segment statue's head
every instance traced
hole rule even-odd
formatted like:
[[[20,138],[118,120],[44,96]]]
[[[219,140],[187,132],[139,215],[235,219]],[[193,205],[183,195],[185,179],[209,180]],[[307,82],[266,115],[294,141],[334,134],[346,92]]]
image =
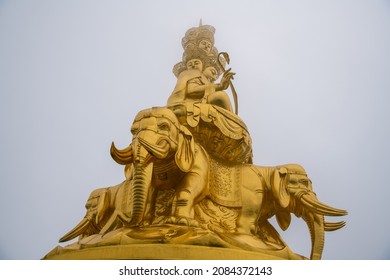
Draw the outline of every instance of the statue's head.
[[[193,69],[194,69],[198,70],[202,72],[203,70],[203,63],[201,59],[197,58],[195,58],[188,60],[186,63],[186,67],[188,70]]]
[[[218,78],[219,74],[217,70],[214,66],[207,66],[203,71],[203,73],[210,82],[212,83]]]
[[[214,38],[215,28],[209,25],[203,25],[201,24],[197,27],[190,28],[182,39],[182,45],[184,50],[182,58],[182,61],[176,64],[173,69],[173,72],[177,78],[180,74],[180,73],[186,70],[191,69],[198,69],[201,71],[203,71],[209,67],[213,67],[216,71],[217,76],[209,79],[215,81],[218,77],[224,70],[222,70],[218,62],[218,51],[214,44]],[[200,68],[200,64],[195,68],[194,65],[188,65],[189,61],[192,64],[191,60],[195,59],[200,60],[202,65]],[[226,62],[221,61],[223,65]],[[214,74],[209,77],[216,76]]]
[[[204,51],[208,54],[210,53],[213,47],[212,43],[209,41],[205,39],[201,39],[198,44],[198,48]]]
[[[185,35],[182,39],[182,46],[184,50],[190,45],[194,45],[200,48],[208,54],[209,54],[214,46],[215,40],[214,42],[214,37],[215,29],[213,26],[209,25],[202,25],[202,23],[200,23],[198,27],[194,27],[189,29],[185,34]]]

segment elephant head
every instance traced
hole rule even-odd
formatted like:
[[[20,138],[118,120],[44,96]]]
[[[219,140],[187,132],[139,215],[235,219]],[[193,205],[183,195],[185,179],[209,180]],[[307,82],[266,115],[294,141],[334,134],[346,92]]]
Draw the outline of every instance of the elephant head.
[[[175,115],[172,111],[166,108],[154,107],[154,108],[143,110],[137,114],[131,127],[131,131],[133,135],[131,144],[126,148],[122,150],[117,150],[113,142],[111,148],[111,155],[116,162],[123,165],[132,165],[132,176],[133,180],[132,193],[133,204],[129,224],[132,226],[138,226],[142,221],[147,211],[151,189],[160,187],[167,188],[175,185],[165,177],[167,172],[172,172],[176,174],[182,174],[171,180],[177,179],[192,168],[194,161],[194,141],[191,133],[184,126],[180,124]],[[154,174],[156,167],[166,166],[165,173]],[[154,182],[154,177],[159,177],[158,181]],[[170,176],[171,179],[176,176]],[[150,187],[154,183],[153,188]]]
[[[85,206],[87,211],[83,219],[71,230],[61,238],[60,238],[59,242],[65,242],[70,240],[80,235],[80,239],[97,233],[101,230],[102,226],[107,220],[107,216],[111,214],[112,210],[110,206],[110,194],[111,190],[108,188],[100,188],[92,191],[89,197]]]
[[[312,189],[311,181],[308,178],[305,171],[301,166],[294,164],[290,164],[276,167],[270,182],[272,194],[275,200],[272,214],[275,214],[277,222],[283,231],[289,227],[291,220],[291,213],[293,213],[298,217],[302,217],[307,224],[310,232],[312,245],[311,255],[310,259],[321,259],[324,246],[324,231],[332,231],[340,229],[345,225],[345,221],[339,222],[326,222],[323,216],[340,216],[347,215],[347,211],[335,208],[327,205],[319,201]],[[270,216],[269,209],[262,212],[262,216]]]

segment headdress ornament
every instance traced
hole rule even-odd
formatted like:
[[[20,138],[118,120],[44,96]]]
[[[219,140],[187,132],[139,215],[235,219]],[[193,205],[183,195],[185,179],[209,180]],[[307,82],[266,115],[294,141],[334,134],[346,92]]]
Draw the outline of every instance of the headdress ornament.
[[[215,29],[213,26],[209,25],[203,25],[200,21],[200,25],[197,27],[190,28],[185,34],[185,35],[182,39],[182,45],[183,49],[186,49],[189,44],[191,44],[198,45],[201,40],[205,40],[211,43],[212,46],[214,46],[214,37]]]
[[[201,20],[199,26],[191,28],[187,31],[182,39],[182,45],[184,50],[181,62],[177,63],[173,68],[173,73],[177,78],[186,68],[186,64],[188,60],[193,59],[199,59],[202,61],[204,69],[211,66],[217,70],[219,76],[224,70],[218,65],[218,50],[214,46],[214,38],[215,28],[210,25],[202,25]],[[199,45],[202,41],[206,41],[210,43],[209,48],[205,48]],[[225,61],[221,61],[224,66]]]

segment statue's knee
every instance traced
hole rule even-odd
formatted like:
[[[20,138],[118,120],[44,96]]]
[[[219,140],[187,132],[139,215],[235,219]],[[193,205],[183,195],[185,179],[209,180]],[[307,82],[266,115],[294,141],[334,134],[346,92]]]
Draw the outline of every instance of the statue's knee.
[[[227,110],[232,111],[232,109],[229,97],[228,96],[225,92],[219,91],[221,92],[216,92],[209,96],[208,103],[221,107]]]

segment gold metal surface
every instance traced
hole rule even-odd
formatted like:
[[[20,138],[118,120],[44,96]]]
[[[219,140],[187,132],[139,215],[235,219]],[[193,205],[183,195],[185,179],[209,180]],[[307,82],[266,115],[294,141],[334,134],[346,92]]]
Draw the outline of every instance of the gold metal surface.
[[[182,40],[183,52],[182,61],[175,65],[173,71],[178,81],[165,106],[142,110],[137,114],[131,126],[132,138],[128,147],[117,149],[113,142],[110,155],[118,163],[125,166],[125,181],[115,186],[93,190],[86,204],[86,215],[76,226],[61,238],[60,243],[79,237],[78,241],[64,247],[58,246],[46,255],[44,259],[209,259],[307,259],[291,251],[269,220],[274,215],[282,231],[289,227],[292,214],[303,219],[307,224],[310,232],[312,245],[310,259],[320,259],[324,248],[325,231],[333,231],[343,227],[345,222],[325,222],[324,216],[343,216],[348,212],[326,205],[318,200],[304,168],[296,164],[291,164],[269,167],[254,165],[252,157],[252,142],[246,125],[237,115],[237,95],[233,88],[235,110],[234,114],[228,95],[224,92],[231,84],[234,73],[229,69],[225,71],[223,58],[229,62],[228,54],[219,55],[214,45],[214,28],[205,24],[188,30]],[[223,75],[220,82],[215,83],[219,75]]]

